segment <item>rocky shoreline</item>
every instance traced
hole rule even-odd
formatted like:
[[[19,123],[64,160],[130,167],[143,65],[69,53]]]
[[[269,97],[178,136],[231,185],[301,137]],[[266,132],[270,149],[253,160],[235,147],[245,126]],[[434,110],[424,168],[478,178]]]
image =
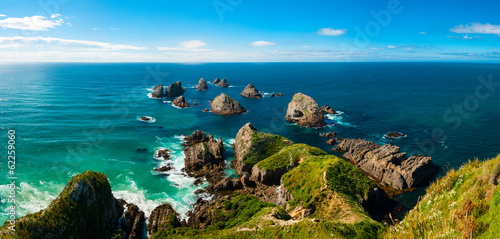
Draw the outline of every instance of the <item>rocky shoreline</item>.
[[[335,150],[343,153],[343,157],[351,161],[355,165],[315,147],[294,142],[283,136],[261,132],[250,122],[240,128],[232,145],[235,156],[230,165],[238,175],[237,179],[226,176],[225,146],[220,136],[217,140],[213,135],[197,130],[183,139],[184,170],[187,175],[196,179],[195,184],[205,181],[210,185],[196,192],[210,195],[210,200],[199,198],[187,214],[188,218],[182,220],[171,204],[162,204],[155,208],[148,217],[135,205],[114,197],[108,180],[104,174],[88,171],[73,177],[58,197],[45,210],[16,219],[17,232],[8,231],[5,225],[0,230],[8,238],[125,238],[129,239],[183,237],[210,238],[212,232],[217,231],[232,239],[234,235],[250,235],[260,229],[277,230],[286,238],[290,236],[286,231],[289,226],[322,230],[327,235],[335,235],[343,227],[356,223],[369,225],[359,233],[371,233],[383,227],[382,221],[389,213],[397,203],[390,198],[386,189],[391,188],[390,192],[407,190],[427,183],[437,170],[430,157],[417,155],[406,158],[406,153],[399,152],[399,147],[388,144],[382,146],[363,139],[336,138],[337,133],[331,132],[318,135],[328,139],[327,144],[335,145]],[[301,93],[296,93],[288,105],[285,118],[300,127],[317,128],[327,125],[325,121],[326,114],[337,114],[328,104],[320,108],[313,98]],[[240,103],[222,92],[210,102],[210,111],[214,114],[227,116],[248,112]],[[151,96],[155,98],[174,98],[173,105],[182,108],[191,107],[183,95],[186,90],[179,80],[164,89],[162,84],[154,87]],[[239,95],[248,98],[262,99],[262,95],[251,83]],[[158,159],[170,160],[169,149],[159,149],[154,156]],[[173,168],[170,163],[152,170],[157,173],[165,173]],[[209,90],[206,82],[202,77],[195,88],[199,91]],[[229,86],[227,80],[216,78],[212,83],[224,88]],[[388,133],[390,137],[403,137],[398,134]],[[142,121],[152,121],[147,117],[140,117]],[[324,229],[326,224],[336,229]]]

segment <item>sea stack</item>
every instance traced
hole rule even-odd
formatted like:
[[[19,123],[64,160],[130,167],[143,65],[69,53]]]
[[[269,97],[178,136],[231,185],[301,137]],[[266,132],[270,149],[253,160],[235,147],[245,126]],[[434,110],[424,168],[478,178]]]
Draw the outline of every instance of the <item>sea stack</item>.
[[[201,78],[198,83],[197,88],[198,91],[203,91],[208,89],[208,87],[206,81],[202,78]]]
[[[245,113],[247,110],[241,106],[238,102],[229,96],[223,93],[222,94],[214,98],[214,100],[210,102],[210,105],[212,113],[222,115],[232,115]]]
[[[181,83],[181,81],[179,81],[172,83],[166,90],[164,96],[167,97],[177,97],[183,94],[185,90],[182,86]]]
[[[217,85],[222,87],[224,88],[229,87],[229,84],[228,84],[226,79],[224,77]]]
[[[152,97],[157,98],[162,98],[164,95],[164,89],[162,84],[159,85],[154,87],[153,90]]]
[[[250,98],[255,98],[259,99],[263,97],[262,96],[255,87],[254,85],[250,84],[249,83],[246,87],[240,94],[245,97]]]
[[[186,108],[190,107],[189,103],[186,101],[184,96],[180,96],[175,99],[174,98],[173,104],[178,107],[182,108]]]
[[[291,122],[295,123],[299,126],[312,128],[325,126],[326,124],[321,110],[316,102],[310,97],[304,94],[300,93],[296,93],[291,101],[288,105],[287,113],[286,114],[285,119]]]
[[[217,77],[213,82],[212,80],[212,84],[218,84],[220,81],[219,77],[218,79]]]

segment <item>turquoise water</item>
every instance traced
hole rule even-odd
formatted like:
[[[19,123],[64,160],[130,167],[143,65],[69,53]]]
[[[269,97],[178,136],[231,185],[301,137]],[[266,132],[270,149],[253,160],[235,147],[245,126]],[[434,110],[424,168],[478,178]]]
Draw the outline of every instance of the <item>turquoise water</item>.
[[[196,200],[193,192],[205,185],[193,186],[194,180],[183,173],[182,135],[191,134],[196,128],[222,138],[225,143],[229,162],[234,154],[230,146],[239,128],[249,121],[260,130],[286,136],[296,142],[306,143],[327,150],[331,149],[317,133],[332,131],[338,132],[340,137],[365,138],[382,144],[388,142],[382,135],[390,131],[401,131],[409,136],[392,142],[411,154],[426,154],[432,156],[436,164],[445,169],[458,167],[472,157],[487,158],[500,154],[500,85],[485,88],[478,78],[491,76],[493,82],[500,82],[500,66],[495,64],[435,63],[254,63],[172,64],[59,64],[44,64],[0,65],[0,120],[2,159],[0,170],[0,194],[4,200],[8,193],[7,142],[7,130],[16,130],[16,163],[18,216],[34,212],[46,207],[58,194],[73,175],[89,170],[105,173],[110,181],[115,195],[136,204],[148,214],[157,205],[167,202],[183,215]],[[328,127],[317,129],[300,128],[283,120],[288,102],[297,91],[311,96],[321,105],[327,104],[343,113],[336,116],[329,115]],[[180,79],[187,90],[185,98],[196,101],[200,106],[183,109],[174,108],[169,99],[153,99],[147,96],[152,87],[161,83],[167,85]],[[228,117],[218,116],[202,111],[214,97],[223,92],[233,97],[250,111],[246,114]],[[175,170],[166,175],[151,171],[165,162],[154,158],[155,150],[164,147],[170,149]],[[243,98],[239,94],[248,83],[252,83],[267,96],[273,92],[284,92],[284,97],[265,97],[259,100]],[[231,88],[221,88],[209,84],[209,91],[199,92],[194,88],[201,76],[208,81],[217,78],[227,78]],[[154,124],[137,120],[142,116],[152,116],[155,120]],[[400,200],[411,200],[415,194],[400,196]],[[137,152],[144,147],[148,152]],[[3,215],[0,224],[8,218]],[[235,175],[231,169],[228,174]]]

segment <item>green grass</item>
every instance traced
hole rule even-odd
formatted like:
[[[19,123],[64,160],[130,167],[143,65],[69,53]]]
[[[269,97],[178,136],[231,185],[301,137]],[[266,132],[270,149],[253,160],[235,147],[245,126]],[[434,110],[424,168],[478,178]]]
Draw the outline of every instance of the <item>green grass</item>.
[[[498,218],[500,214],[500,188],[489,183],[493,170],[500,162],[500,157],[483,162],[477,160],[471,161],[463,166],[458,170],[450,170],[445,176],[429,186],[424,197],[400,224],[390,228],[384,236],[388,238],[403,238],[407,239],[416,238],[496,238],[500,233],[500,224]]]
[[[255,131],[252,137],[252,146],[249,151],[249,152],[245,157],[244,163],[249,164],[255,164],[277,153],[285,147],[290,146],[292,142],[286,138],[282,136],[266,133]]]
[[[308,156],[312,156],[327,155],[327,153],[320,149],[310,146],[303,144],[294,144],[283,149],[277,153],[257,163],[258,167],[264,169],[269,170],[273,169],[284,168],[288,166],[296,166],[301,158],[307,158]]]
[[[360,170],[355,168],[353,165],[343,162],[337,161],[331,166],[327,168],[326,175],[327,185],[337,192],[343,193],[347,195],[354,196],[358,199],[365,198],[370,190],[376,186],[376,184],[366,178]]]

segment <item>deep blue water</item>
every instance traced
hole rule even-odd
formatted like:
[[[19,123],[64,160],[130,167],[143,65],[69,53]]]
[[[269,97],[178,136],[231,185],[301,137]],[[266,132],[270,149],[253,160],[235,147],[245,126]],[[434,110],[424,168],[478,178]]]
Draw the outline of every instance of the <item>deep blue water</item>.
[[[196,128],[222,138],[227,145],[228,162],[232,155],[230,144],[241,126],[250,121],[261,131],[283,135],[296,142],[306,143],[327,150],[331,149],[317,133],[335,131],[339,137],[364,138],[381,144],[389,142],[381,136],[390,131],[401,131],[409,136],[392,142],[411,154],[424,154],[432,156],[435,163],[445,169],[454,168],[475,157],[483,159],[495,156],[500,152],[500,64],[454,63],[224,63],[202,64],[68,64],[52,64],[0,65],[0,120],[2,159],[0,170],[0,194],[5,198],[7,191],[7,130],[16,130],[16,144],[17,162],[15,172],[18,179],[18,216],[37,211],[47,206],[58,194],[73,175],[89,170],[103,172],[108,176],[116,196],[138,205],[148,213],[159,204],[169,202],[182,214],[196,201],[192,191],[204,186],[192,186],[193,180],[182,174],[183,161],[181,135],[191,134]],[[283,121],[287,105],[297,91],[313,97],[320,106],[326,104],[343,113],[329,119],[330,126],[318,129],[301,128]],[[169,99],[160,100],[147,97],[152,87],[161,83],[165,85],[180,80],[187,89],[185,98],[196,101],[201,106],[184,109],[178,109],[172,106]],[[250,111],[246,114],[227,117],[201,112],[214,97],[223,92],[233,97]],[[166,177],[151,171],[163,162],[154,159],[154,151],[162,147],[173,150],[173,160],[176,170]],[[242,98],[239,94],[249,82],[265,93],[284,92],[284,97],[265,97],[261,100]],[[209,91],[199,92],[194,88],[201,76],[209,82],[217,77],[227,79],[231,88],[222,88],[209,84]],[[157,120],[153,123],[145,123],[136,119],[141,116],[151,116]],[[402,201],[414,198],[414,194],[399,196]],[[139,148],[147,148],[146,153],[135,152]],[[488,87],[488,80],[494,83]],[[0,223],[7,219],[3,216]]]

